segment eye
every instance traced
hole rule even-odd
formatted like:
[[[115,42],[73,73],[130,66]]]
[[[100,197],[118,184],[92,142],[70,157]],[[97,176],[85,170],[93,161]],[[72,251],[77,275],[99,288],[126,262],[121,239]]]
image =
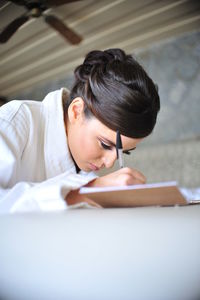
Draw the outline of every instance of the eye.
[[[124,154],[129,155],[131,154],[131,151],[123,151]]]
[[[137,148],[135,147],[129,150],[124,150],[123,153],[127,155],[130,155],[132,151],[133,151]]]
[[[105,142],[100,141],[102,148],[107,149],[105,150],[110,150],[113,148],[111,146],[104,143]]]

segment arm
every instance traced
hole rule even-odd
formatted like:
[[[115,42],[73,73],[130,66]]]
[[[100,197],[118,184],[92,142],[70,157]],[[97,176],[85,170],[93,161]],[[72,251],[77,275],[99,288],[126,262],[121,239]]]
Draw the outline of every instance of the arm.
[[[86,175],[76,174],[66,172],[61,174],[53,178],[40,182],[29,182],[28,180],[22,181],[19,175],[21,171],[21,158],[27,141],[28,133],[27,126],[16,120],[16,124],[9,121],[0,115],[0,213],[16,212],[20,211],[57,210],[62,210],[67,207],[67,203],[64,199],[69,192],[74,189],[77,189],[86,184],[93,179],[97,177],[91,174]]]
[[[15,177],[17,176],[18,168],[18,164],[20,164],[20,156],[22,152],[19,145],[21,144],[4,135],[3,131],[0,128],[0,205],[0,213],[9,213],[26,211],[53,210],[62,210],[67,208],[67,202],[64,200],[66,196],[71,190],[79,188],[95,178],[97,175],[90,174],[86,175],[63,173],[57,176],[39,183],[31,182],[17,182]]]

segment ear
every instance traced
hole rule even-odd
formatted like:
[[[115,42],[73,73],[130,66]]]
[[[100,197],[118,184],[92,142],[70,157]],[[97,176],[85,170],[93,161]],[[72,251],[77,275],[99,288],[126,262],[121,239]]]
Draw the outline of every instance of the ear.
[[[84,102],[82,98],[80,97],[76,97],[71,103],[68,108],[68,118],[69,122],[73,124],[74,123],[83,119],[84,115]]]

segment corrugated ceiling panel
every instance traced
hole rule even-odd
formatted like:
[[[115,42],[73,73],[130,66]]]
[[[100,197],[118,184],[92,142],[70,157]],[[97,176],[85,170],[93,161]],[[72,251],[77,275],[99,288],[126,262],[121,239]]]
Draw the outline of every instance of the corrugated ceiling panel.
[[[85,0],[48,10],[46,13],[52,13],[60,18],[69,26],[82,35],[84,39],[81,44],[77,46],[73,46],[45,24],[42,18],[33,19],[20,28],[10,40],[5,44],[0,44],[0,94],[6,96],[11,96],[16,93],[31,86],[66,75],[73,70],[74,67],[82,61],[84,55],[89,51],[93,49],[103,49],[113,47],[121,47],[128,51],[133,52],[135,48],[145,46],[162,39],[200,28],[200,1],[196,0],[173,0],[157,1],[143,0],[139,1],[127,0],[104,0],[100,1],[92,0]],[[11,3],[7,3],[2,7],[0,7],[0,28],[3,28],[9,22],[23,13],[24,9]]]

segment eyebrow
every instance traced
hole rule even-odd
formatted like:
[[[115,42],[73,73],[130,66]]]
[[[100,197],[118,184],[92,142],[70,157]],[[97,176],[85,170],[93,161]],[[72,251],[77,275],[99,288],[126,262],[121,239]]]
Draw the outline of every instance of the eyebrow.
[[[105,138],[101,136],[101,139],[105,141],[105,142],[111,146],[115,147],[116,149],[116,144],[106,138]],[[131,151],[136,149],[136,147],[133,147],[133,148],[125,150],[123,151]]]
[[[123,151],[132,151],[136,149],[136,147],[134,147],[133,148],[126,150]]]

